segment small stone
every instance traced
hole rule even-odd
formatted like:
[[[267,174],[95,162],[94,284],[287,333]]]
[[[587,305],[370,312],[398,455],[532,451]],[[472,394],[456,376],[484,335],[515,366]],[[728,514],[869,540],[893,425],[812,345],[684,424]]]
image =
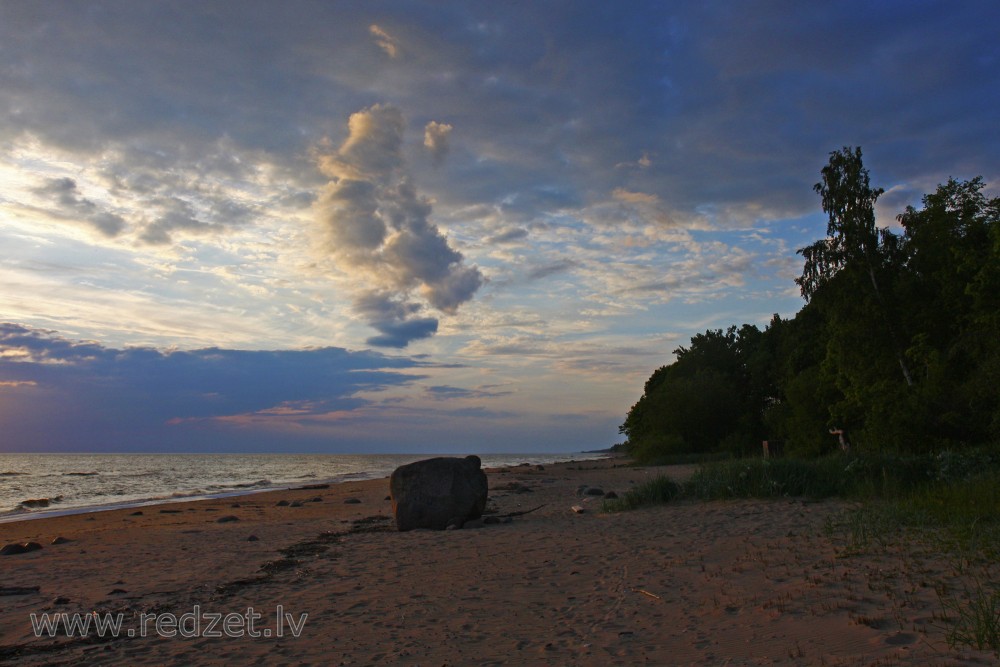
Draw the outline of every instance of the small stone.
[[[585,512],[586,510],[585,508],[579,505],[575,505],[571,507],[571,509],[574,513],[581,514]]]
[[[597,487],[588,487],[585,492],[585,495],[596,496],[603,496],[604,492],[601,488]]]
[[[238,516],[232,515],[229,515],[220,517],[215,521],[218,523],[222,523],[235,522],[240,520]]]
[[[54,545],[64,544],[69,542],[72,541],[62,536],[58,536],[52,540],[51,544]]]
[[[289,501],[285,500],[281,500],[276,503],[276,506],[282,506],[282,507],[290,505]]]
[[[603,496],[607,499],[617,499],[618,495],[613,491],[606,492]]]
[[[110,595],[121,595],[126,594],[129,592],[128,591],[120,588],[116,588],[114,589],[107,594]]]
[[[299,500],[296,500],[291,502],[290,507],[301,507],[303,506],[303,502]]]
[[[314,497],[308,502],[312,502],[314,503],[323,501],[322,497],[316,496],[318,497]]]
[[[259,537],[255,535],[250,535],[247,539],[248,542],[252,542],[259,541]]]
[[[27,551],[23,545],[14,543],[6,545],[0,549],[0,555],[15,555],[24,553]]]
[[[55,605],[64,605],[70,603],[70,598],[63,596],[59,596],[54,599],[52,603]]]
[[[344,504],[361,504],[361,500],[357,498],[352,497],[344,500]]]
[[[22,544],[23,549],[24,547],[25,552],[29,552],[39,550],[43,548],[41,544],[37,542],[26,542]]]
[[[136,511],[131,513],[130,516],[141,516],[143,515],[143,511],[139,510],[141,511]]]
[[[233,508],[240,508],[242,504],[238,503],[232,503],[230,507]]]

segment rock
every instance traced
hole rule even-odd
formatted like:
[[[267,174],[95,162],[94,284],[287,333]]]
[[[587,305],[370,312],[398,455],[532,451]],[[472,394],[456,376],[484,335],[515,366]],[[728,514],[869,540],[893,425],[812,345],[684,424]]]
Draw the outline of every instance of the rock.
[[[585,492],[585,495],[594,496],[603,496],[604,492],[601,488],[597,487],[588,487]]]
[[[51,545],[55,545],[64,544],[72,541],[62,536],[58,536],[51,541]]]
[[[585,512],[586,510],[585,508],[579,505],[575,505],[571,507],[571,509],[574,513],[581,514]]]
[[[47,498],[39,498],[37,499],[28,499],[21,502],[20,505],[24,508],[47,508],[50,504],[50,500]]]
[[[390,493],[397,527],[401,532],[423,527],[442,531],[450,525],[463,526],[467,521],[480,518],[486,506],[488,491],[487,477],[481,468],[481,459],[474,455],[463,458],[451,457],[440,457],[415,462],[397,468],[390,477]]]
[[[70,603],[70,598],[63,596],[59,596],[54,599],[52,603],[55,605],[64,605]]]
[[[290,502],[286,500],[281,500],[276,503],[276,506],[289,506]]]
[[[39,550],[43,548],[41,544],[37,542],[26,542],[21,545],[25,552],[29,552]]]
[[[290,507],[302,507],[304,503],[300,500],[296,500],[291,502]]]
[[[0,549],[0,555],[15,555],[24,553],[27,551],[23,545],[15,543],[11,543],[6,545]]]
[[[250,535],[247,539],[248,542],[252,542],[259,541],[259,537],[255,535]]]
[[[613,491],[610,491],[604,494],[604,498],[609,499],[617,499],[618,495]]]
[[[143,511],[139,510],[141,511],[136,511],[131,513],[130,516],[141,516],[143,515]]]
[[[222,523],[235,522],[240,520],[238,516],[232,515],[229,515],[220,517],[215,521],[218,523]]]
[[[545,467],[544,466],[539,464],[535,466],[535,470],[538,471],[545,471]]]
[[[352,497],[344,500],[344,504],[361,504],[361,500],[357,498]]]
[[[323,498],[318,496],[317,496],[310,499],[309,502],[317,503],[318,502],[323,502]]]

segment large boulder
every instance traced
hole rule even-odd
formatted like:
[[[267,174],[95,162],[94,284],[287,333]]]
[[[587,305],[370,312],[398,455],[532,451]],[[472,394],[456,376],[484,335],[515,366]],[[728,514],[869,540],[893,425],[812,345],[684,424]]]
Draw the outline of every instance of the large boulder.
[[[471,455],[464,458],[440,457],[415,462],[397,468],[390,477],[390,494],[397,527],[401,531],[422,528],[443,530],[452,525],[460,528],[467,521],[480,518],[487,503],[488,484],[478,456]]]

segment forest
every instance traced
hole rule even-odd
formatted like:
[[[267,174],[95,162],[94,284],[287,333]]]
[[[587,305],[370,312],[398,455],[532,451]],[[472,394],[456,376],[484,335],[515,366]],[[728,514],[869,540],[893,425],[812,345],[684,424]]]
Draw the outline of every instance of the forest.
[[[871,185],[860,147],[845,147],[832,153],[815,188],[828,219],[826,237],[798,250],[804,261],[801,276],[795,280],[806,303],[792,319],[775,316],[763,330],[750,323],[705,331],[674,351],[675,361],[654,371],[620,428],[627,453],[642,463],[686,457],[743,456],[761,453],[763,442],[789,456],[818,457],[840,448],[859,453],[926,453],[1000,443],[1000,197],[987,198],[981,176],[965,181],[950,179],[922,198],[922,208],[908,207],[898,215],[898,231],[876,226],[875,203],[884,191]]]

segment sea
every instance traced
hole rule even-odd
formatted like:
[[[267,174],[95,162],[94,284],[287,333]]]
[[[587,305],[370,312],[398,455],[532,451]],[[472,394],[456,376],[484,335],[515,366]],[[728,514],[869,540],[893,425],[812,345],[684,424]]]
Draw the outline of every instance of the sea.
[[[284,489],[314,484],[334,484],[389,476],[397,466],[433,456],[429,454],[370,455],[324,454],[0,454],[0,523],[63,514],[240,495],[269,490]],[[484,467],[539,465],[572,460],[582,461],[606,457],[604,453],[586,453],[518,454],[479,454]]]

